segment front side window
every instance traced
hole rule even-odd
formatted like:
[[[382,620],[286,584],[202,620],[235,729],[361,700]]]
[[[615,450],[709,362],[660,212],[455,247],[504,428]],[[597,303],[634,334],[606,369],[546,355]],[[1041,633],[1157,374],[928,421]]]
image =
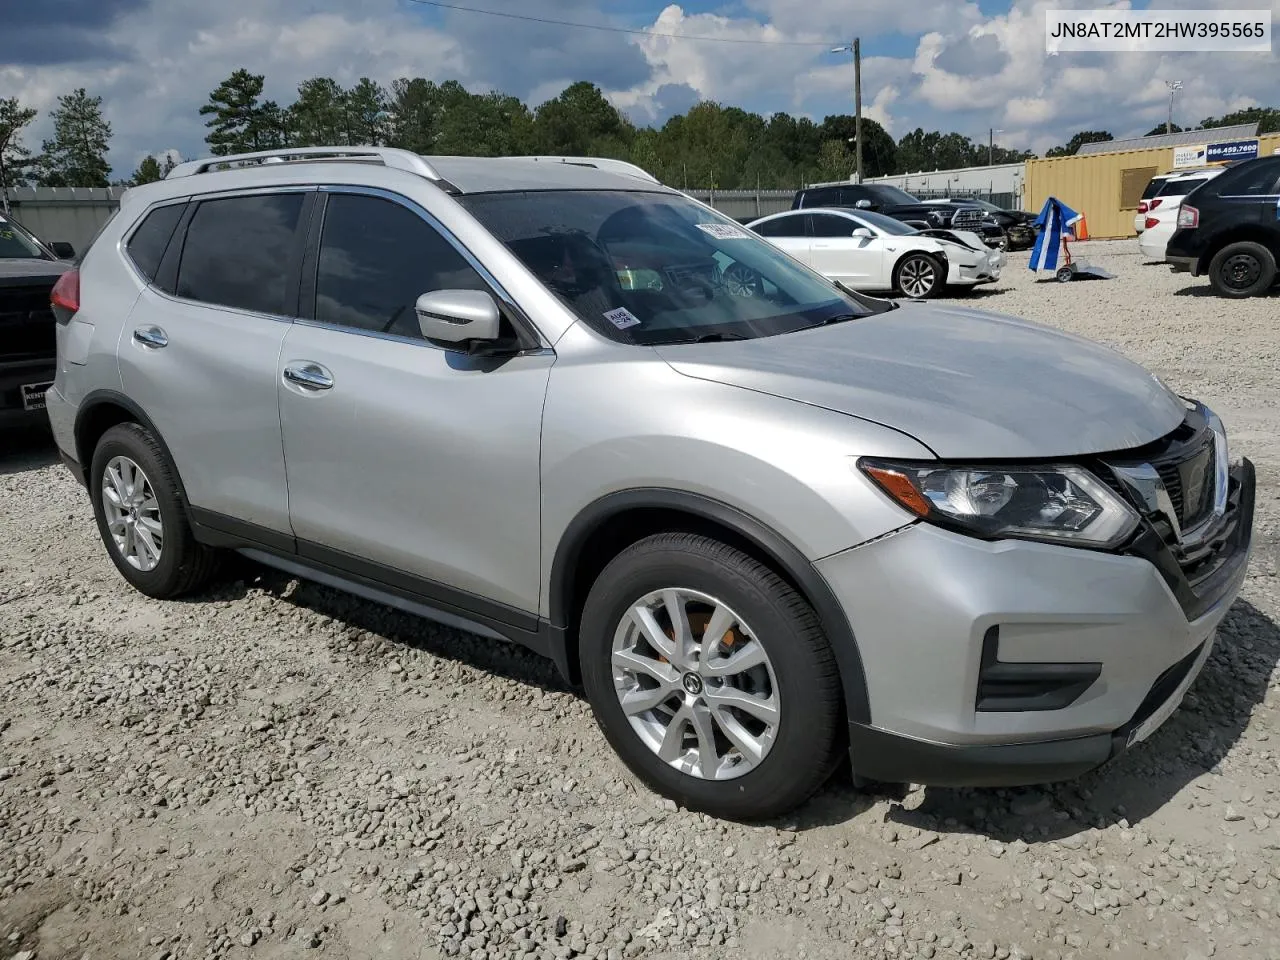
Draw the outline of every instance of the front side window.
[[[892,217],[882,214],[869,211],[857,211],[857,218],[880,233],[893,236],[905,236],[915,234],[919,232],[916,228],[910,226]]]
[[[0,259],[50,259],[38,242],[17,224],[0,215]]]
[[[812,236],[818,238],[849,238],[858,224],[847,218],[831,214],[816,214],[811,217]]]
[[[422,294],[447,289],[488,290],[483,278],[435,228],[407,207],[390,200],[368,196],[340,193],[329,196],[324,217],[316,280],[315,320],[322,322],[372,332],[417,338],[422,336],[414,305]]]
[[[290,275],[289,265],[297,240],[297,227],[304,200],[303,193],[251,195],[202,201],[190,222],[183,247],[176,288],[178,297],[266,314],[281,315],[293,307],[289,299]]]
[[[920,201],[915,197],[897,187],[881,184],[863,187],[875,201],[882,204],[893,205],[916,204]]]
[[[865,316],[881,308],[848,293],[799,264],[772,244],[731,220],[677,194],[634,191],[541,191],[476,194],[459,201],[585,323],[609,338],[628,344],[652,345],[706,339],[745,339],[776,335],[821,324]]]
[[[1280,160],[1267,159],[1247,162],[1229,169],[1214,179],[1212,184],[1205,191],[1211,195],[1224,197],[1235,196],[1264,196],[1275,195],[1277,191],[1277,181],[1280,177]]]

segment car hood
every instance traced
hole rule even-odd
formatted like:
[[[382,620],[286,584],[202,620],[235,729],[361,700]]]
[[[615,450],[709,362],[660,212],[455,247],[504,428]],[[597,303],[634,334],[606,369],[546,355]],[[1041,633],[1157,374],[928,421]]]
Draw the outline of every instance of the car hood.
[[[51,283],[74,265],[69,262],[44,260],[32,258],[0,258],[0,285],[11,285],[16,281],[23,281],[48,278]]]
[[[1024,320],[972,310],[904,303],[899,309],[826,327],[754,340],[660,346],[656,351],[679,373],[814,405],[892,427],[917,439],[945,459],[1008,459],[1065,457],[1116,451],[1147,444],[1176,429],[1186,414],[1186,404],[1143,368],[1099,344]]]

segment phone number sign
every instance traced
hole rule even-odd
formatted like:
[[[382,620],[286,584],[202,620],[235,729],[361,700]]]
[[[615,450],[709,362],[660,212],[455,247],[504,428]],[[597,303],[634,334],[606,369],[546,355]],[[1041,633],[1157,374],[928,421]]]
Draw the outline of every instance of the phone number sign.
[[[1228,141],[1208,144],[1205,153],[1205,161],[1209,163],[1256,158],[1259,154],[1259,141],[1255,139],[1246,140]]]

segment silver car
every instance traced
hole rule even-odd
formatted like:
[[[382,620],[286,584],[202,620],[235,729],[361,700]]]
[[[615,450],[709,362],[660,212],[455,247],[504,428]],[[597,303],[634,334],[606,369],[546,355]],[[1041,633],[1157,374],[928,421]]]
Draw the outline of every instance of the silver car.
[[[820,787],[846,752],[856,781],[1005,786],[1074,777],[1144,740],[1176,707],[1208,657],[1217,626],[1241,587],[1251,543],[1254,467],[1231,456],[1219,417],[1104,347],[1012,317],[869,298],[826,279],[725,217],[622,162],[568,158],[429,158],[386,148],[316,148],[183,163],[161,182],[133,189],[56,296],[58,367],[47,410],[64,460],[87,488],[108,555],[129,584],[157,599],[200,590],[227,549],[300,576],[545,654],[589,699],[602,732],[635,775],[680,804],[727,818],[764,819],[792,809]]]

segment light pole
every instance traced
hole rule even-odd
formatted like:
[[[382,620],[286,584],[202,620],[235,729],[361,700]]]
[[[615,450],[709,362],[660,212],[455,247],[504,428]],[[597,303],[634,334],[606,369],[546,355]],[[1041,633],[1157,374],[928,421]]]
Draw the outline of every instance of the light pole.
[[[861,183],[863,179],[863,155],[861,85],[860,54],[860,38],[855,38],[852,44],[832,48],[831,53],[851,52],[853,54],[855,70],[855,130],[856,182]]]
[[[999,132],[1004,132],[1004,129],[994,128],[989,128],[989,157],[988,166],[993,166],[994,148],[994,133]]]
[[[1165,81],[1166,86],[1170,89],[1169,109],[1166,127],[1166,134],[1172,134],[1172,121],[1174,97],[1177,91],[1181,90],[1183,85],[1181,80],[1176,80],[1172,81]]]

